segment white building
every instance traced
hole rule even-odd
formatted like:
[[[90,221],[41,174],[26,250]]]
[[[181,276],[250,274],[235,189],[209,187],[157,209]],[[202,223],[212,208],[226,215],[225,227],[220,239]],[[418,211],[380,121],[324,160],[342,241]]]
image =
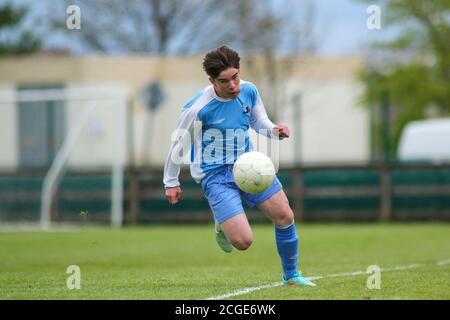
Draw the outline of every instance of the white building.
[[[65,92],[80,88],[95,92],[106,91],[114,95],[118,88],[128,92],[127,104],[129,113],[123,122],[128,128],[127,144],[124,152],[128,163],[160,166],[164,163],[169,146],[171,133],[176,127],[179,113],[183,105],[200,90],[209,84],[207,77],[202,71],[202,56],[165,58],[153,56],[95,56],[77,57],[67,56],[33,55],[34,56],[4,58],[0,59],[0,169],[5,170],[48,164],[54,156],[68,131],[73,128],[82,109],[91,102],[68,101],[55,103],[38,102],[30,103],[14,101],[20,91],[41,88],[60,88]],[[268,109],[276,102],[278,122],[286,124],[291,128],[292,137],[281,142],[280,159],[281,165],[294,163],[299,160],[305,163],[365,162],[370,159],[369,115],[367,110],[357,104],[362,88],[355,78],[355,72],[365,63],[361,57],[345,57],[335,58],[310,56],[276,61],[277,81],[269,83],[262,58],[256,58],[251,69],[245,58],[241,62],[241,78],[256,83]],[[110,166],[112,153],[117,146],[114,120],[115,109],[110,103],[101,102],[95,106],[72,152],[69,163],[73,167],[93,167]],[[163,103],[153,114],[143,104],[141,94],[142,90],[154,81],[158,81],[164,93]],[[146,123],[148,130],[144,130]]]

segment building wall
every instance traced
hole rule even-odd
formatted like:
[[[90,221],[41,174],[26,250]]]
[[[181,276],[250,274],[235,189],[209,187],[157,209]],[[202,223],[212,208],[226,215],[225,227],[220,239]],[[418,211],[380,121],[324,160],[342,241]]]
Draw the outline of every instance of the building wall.
[[[94,56],[82,57],[37,55],[28,57],[0,59],[0,85],[3,91],[13,95],[15,86],[25,84],[62,84],[69,88],[79,86],[95,88],[101,86],[117,86],[127,88],[130,93],[131,126],[130,133],[133,143],[128,149],[131,153],[128,159],[138,165],[146,164],[159,165],[164,163],[169,146],[171,133],[176,127],[182,106],[209,83],[201,67],[202,56],[165,58],[153,56]],[[354,80],[354,73],[364,63],[360,57],[328,58],[314,57],[299,57],[291,61],[289,73],[280,67],[278,86],[280,90],[277,105],[278,122],[287,124],[292,130],[292,137],[283,141],[280,145],[281,164],[290,164],[299,160],[306,162],[367,161],[369,157],[369,125],[368,112],[357,105],[357,99],[362,87]],[[106,108],[99,107],[77,145],[69,163],[74,166],[109,165],[111,152],[115,148],[109,123],[112,119]],[[16,109],[11,105],[0,104],[2,115],[0,119],[0,145],[1,149],[0,162],[1,169],[18,163]],[[256,83],[267,107],[274,103],[270,89],[271,83],[264,80],[264,64],[255,60],[259,70],[248,68],[244,58],[241,67],[242,78]],[[141,90],[155,79],[161,82],[166,98],[161,108],[152,113],[142,104]],[[70,127],[79,113],[80,104],[70,103],[66,107],[66,128]],[[295,113],[292,96],[301,93],[301,112]],[[153,125],[148,131],[144,131],[145,123]]]
[[[128,161],[127,147],[118,142],[118,134],[125,134],[125,127],[127,122],[127,118],[122,118],[117,104],[126,105],[126,100],[122,99],[122,92],[127,89],[119,86],[107,86],[103,85],[99,86],[73,83],[68,83],[66,87],[68,91],[81,92],[88,90],[87,96],[91,95],[111,98],[111,100],[99,100],[95,99],[79,101],[67,101],[65,107],[65,127],[69,130],[73,129],[78,121],[80,121],[82,111],[92,107],[90,114],[84,122],[83,129],[74,146],[70,154],[69,161],[69,166],[78,168],[93,167],[110,167],[117,152]]]
[[[369,157],[369,134],[368,125],[369,121],[367,112],[355,104],[361,89],[358,85],[348,80],[312,82],[310,91],[305,90],[300,128],[301,144],[301,154],[304,162],[325,162],[336,161],[340,162],[351,161],[366,161]]]

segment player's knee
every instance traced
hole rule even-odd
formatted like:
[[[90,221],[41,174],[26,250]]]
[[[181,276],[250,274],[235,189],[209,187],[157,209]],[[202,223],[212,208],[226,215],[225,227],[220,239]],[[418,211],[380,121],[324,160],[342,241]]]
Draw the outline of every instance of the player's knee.
[[[294,219],[294,215],[293,212],[288,203],[287,203],[280,206],[279,215],[278,213],[276,224],[279,226],[287,226],[293,223]]]
[[[239,250],[247,250],[251,245],[253,241],[253,240],[252,236],[245,236],[247,237],[242,237],[233,241],[233,246]]]

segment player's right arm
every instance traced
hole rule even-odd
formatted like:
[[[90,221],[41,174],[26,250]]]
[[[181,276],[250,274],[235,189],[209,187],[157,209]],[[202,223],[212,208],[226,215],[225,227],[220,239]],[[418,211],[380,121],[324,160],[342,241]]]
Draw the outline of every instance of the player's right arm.
[[[179,187],[174,187],[166,189],[165,194],[166,197],[171,204],[176,204],[181,198],[182,190],[181,192],[181,187],[177,186]]]
[[[184,108],[181,113],[176,131],[172,135],[171,139],[172,139],[168,154],[164,168],[164,180],[165,196],[171,204],[175,204],[180,200],[182,191],[181,190],[179,179],[180,169],[182,164],[184,153],[183,155],[183,150],[190,150],[191,144],[191,140],[194,123],[196,116],[191,110],[190,108]]]

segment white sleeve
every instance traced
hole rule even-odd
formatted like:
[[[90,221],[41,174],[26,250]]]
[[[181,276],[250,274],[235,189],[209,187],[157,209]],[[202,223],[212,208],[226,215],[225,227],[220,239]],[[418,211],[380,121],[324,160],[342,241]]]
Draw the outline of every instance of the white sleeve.
[[[278,138],[273,133],[273,128],[276,126],[270,120],[267,115],[264,104],[263,103],[258,92],[256,92],[257,96],[256,99],[256,103],[252,110],[250,122],[250,126],[258,133],[264,133],[267,137],[274,138]],[[265,131],[259,131],[263,129]]]
[[[163,181],[165,189],[175,187],[180,185],[179,181],[179,177],[182,157],[180,154],[181,150],[186,149],[190,150],[190,146],[185,146],[186,143],[192,141],[191,137],[193,132],[194,124],[196,117],[196,113],[191,111],[190,107],[182,110],[179,120],[175,136],[172,136],[172,141],[170,146],[168,155],[165,163],[164,170],[164,177]]]

